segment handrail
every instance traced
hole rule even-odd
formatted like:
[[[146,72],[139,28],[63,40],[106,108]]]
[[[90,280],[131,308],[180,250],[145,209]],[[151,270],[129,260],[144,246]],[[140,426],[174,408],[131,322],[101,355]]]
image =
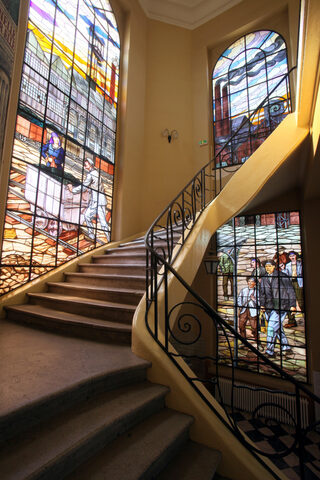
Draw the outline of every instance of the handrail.
[[[202,212],[222,189],[222,168],[217,168],[214,163],[228,147],[232,141],[260,110],[271,100],[271,96],[283,81],[289,82],[289,76],[297,67],[293,67],[277,84],[267,96],[232,135],[219,151],[217,155],[202,168],[197,173],[161,213],[151,225],[145,236],[147,265],[146,272],[146,326],[151,335],[209,406],[226,425],[274,476],[279,477],[261,460],[261,455],[271,458],[286,455],[297,448],[300,465],[300,475],[303,480],[305,471],[304,460],[304,442],[308,433],[320,425],[320,420],[306,426],[302,424],[301,413],[301,402],[304,397],[320,406],[320,398],[300,382],[268,358],[244,338],[217,313],[203,298],[194,291],[172,266],[173,263]],[[267,410],[272,405],[285,411],[295,429],[294,440],[291,446],[278,454],[262,451],[246,439],[236,423],[234,411],[235,367],[228,333],[244,345],[253,355],[256,361],[271,369],[276,374],[291,384],[295,393],[295,409],[293,413],[274,401],[258,404],[253,413],[253,417],[263,410]],[[170,340],[181,345],[195,345],[201,334],[202,327],[199,318],[193,313],[188,314],[191,320],[180,326],[186,315],[182,309],[191,307],[200,309],[210,322],[216,334],[216,356],[182,353],[170,346]],[[224,335],[230,356],[232,389],[231,394],[231,414],[224,403],[220,386],[218,340],[218,335]],[[215,366],[215,378],[210,380],[199,377],[189,377],[178,361],[177,356],[187,361],[201,360],[212,362]],[[168,276],[170,272],[191,297],[192,301],[178,303],[169,309],[169,297]],[[210,388],[216,390],[230,423],[225,421],[197,386],[197,382],[204,384],[210,383]],[[181,334],[192,334],[193,323],[198,332],[195,337],[188,341],[177,339],[171,322],[173,318]],[[163,318],[159,318],[158,305],[158,293],[161,287],[164,296],[165,310]],[[151,327],[148,321],[148,313],[152,305],[154,306],[154,322]],[[164,341],[159,336],[160,321],[164,335]],[[289,89],[287,98],[280,100],[290,105]],[[217,171],[220,176],[217,184]]]

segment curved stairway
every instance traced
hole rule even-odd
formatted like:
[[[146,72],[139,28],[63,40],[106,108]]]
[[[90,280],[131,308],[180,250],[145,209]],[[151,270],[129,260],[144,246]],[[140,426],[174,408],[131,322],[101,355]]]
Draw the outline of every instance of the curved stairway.
[[[220,453],[190,441],[188,432],[193,420],[190,416],[165,408],[165,395],[169,392],[167,387],[146,382],[146,373],[149,363],[135,356],[131,351],[131,323],[135,309],[144,292],[145,280],[145,250],[142,238],[107,251],[104,255],[94,256],[91,264],[79,264],[79,272],[65,274],[65,282],[48,283],[48,292],[29,294],[29,304],[7,307],[7,320],[1,322],[0,337],[0,380],[3,387],[0,404],[0,439],[2,446],[0,457],[1,480],[40,479],[121,479],[178,478],[189,480],[212,479],[221,457]]]

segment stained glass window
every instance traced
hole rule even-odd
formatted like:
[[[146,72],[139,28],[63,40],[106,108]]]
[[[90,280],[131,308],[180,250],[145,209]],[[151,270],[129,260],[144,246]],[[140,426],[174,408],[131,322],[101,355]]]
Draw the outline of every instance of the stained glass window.
[[[288,71],[286,46],[282,37],[274,31],[258,31],[247,35],[241,38],[225,50],[218,60],[214,69],[212,79],[213,99],[214,141],[215,145],[216,167],[222,167],[243,163],[261,144],[291,110],[289,83],[288,78],[284,78]],[[222,150],[223,145],[230,140],[230,144]]]
[[[10,174],[5,226],[1,257],[0,294],[5,293],[87,251],[110,241],[119,76],[120,42],[116,21],[108,0],[30,0],[28,27]]]
[[[302,381],[307,381],[306,356],[305,320],[303,265],[299,212],[287,212],[237,217],[219,229],[216,235],[219,264],[217,276],[217,310],[221,316],[251,343],[286,371]],[[234,363],[237,367],[268,374],[275,373],[269,367],[258,362],[256,356],[232,336],[229,336]],[[220,362],[230,365],[230,354],[226,337],[221,333],[219,337],[219,346]]]

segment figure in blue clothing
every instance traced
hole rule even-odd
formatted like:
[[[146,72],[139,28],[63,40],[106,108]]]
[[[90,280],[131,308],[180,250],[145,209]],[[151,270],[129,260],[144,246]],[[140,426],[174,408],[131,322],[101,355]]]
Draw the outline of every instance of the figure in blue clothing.
[[[52,131],[50,139],[48,143],[42,146],[41,153],[42,158],[46,163],[47,167],[57,168],[58,170],[62,170],[64,162],[65,156],[65,151],[61,146],[61,142],[59,137],[57,133],[53,132]]]

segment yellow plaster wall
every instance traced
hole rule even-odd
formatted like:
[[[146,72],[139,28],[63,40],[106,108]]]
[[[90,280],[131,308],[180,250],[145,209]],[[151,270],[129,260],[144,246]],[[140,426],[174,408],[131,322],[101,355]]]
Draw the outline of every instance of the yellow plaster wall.
[[[116,178],[117,187],[115,201],[114,240],[148,227],[151,222],[187,182],[212,156],[212,135],[211,70],[223,50],[242,35],[261,28],[273,29],[281,34],[287,42],[290,66],[296,62],[296,41],[298,34],[299,0],[272,0],[267,3],[260,0],[247,0],[193,31],[147,19],[134,1],[117,0],[126,14],[127,22],[124,26],[128,36],[128,63],[123,50],[123,58],[122,79],[120,122],[121,137],[118,147]],[[160,134],[165,128],[178,130],[179,138],[169,143]],[[211,145],[199,147],[200,139],[208,139]]]
[[[279,32],[287,42],[289,57],[289,65],[295,64],[297,47],[296,42],[298,34],[299,0],[272,0],[268,3],[254,0],[245,1],[198,28],[192,31],[148,19],[145,115],[145,154],[143,164],[143,172],[136,174],[142,193],[140,226],[145,229],[163,208],[179,191],[182,187],[212,156],[212,98],[210,77],[213,66],[225,48],[242,35],[261,28],[271,29]],[[161,137],[161,132],[164,128],[177,129],[179,133],[179,139],[170,144]],[[210,145],[203,147],[198,147],[201,139],[209,139]]]
[[[296,108],[298,125],[310,127],[313,119],[316,106],[317,92],[315,87],[319,81],[320,34],[320,2],[317,0],[301,0],[301,23],[302,27],[299,34],[299,59],[298,84],[297,88],[300,94],[297,97]]]
[[[115,178],[115,183],[112,239],[120,239],[126,237],[142,230],[141,213],[141,198],[140,191],[141,177],[144,167],[145,98],[147,59],[147,20],[138,3],[127,0],[114,1],[112,5],[118,22],[121,39],[121,56],[119,102],[119,112],[117,134]]]
[[[156,21],[148,20],[147,49],[146,115],[146,124],[144,140],[145,148],[144,167],[141,173],[139,185],[142,198],[142,215],[145,229],[149,226],[155,217],[182,188],[196,172],[192,152],[192,132],[193,128],[192,107],[192,94],[193,96],[191,49],[192,35],[191,31]],[[170,130],[177,129],[179,137],[170,142],[160,134],[166,127]]]

